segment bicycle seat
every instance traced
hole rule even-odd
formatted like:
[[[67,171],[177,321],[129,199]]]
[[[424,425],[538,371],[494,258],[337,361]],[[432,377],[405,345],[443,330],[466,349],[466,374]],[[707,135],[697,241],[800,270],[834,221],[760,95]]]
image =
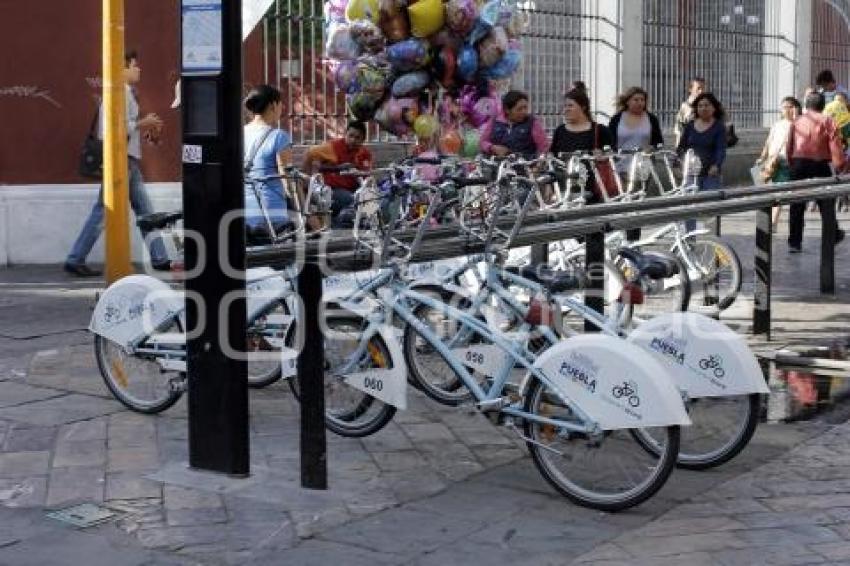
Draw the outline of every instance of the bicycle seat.
[[[137,225],[142,231],[149,232],[149,231],[161,229],[184,217],[182,211],[175,211],[173,212],[157,212],[143,215],[137,218]]]
[[[679,273],[679,266],[675,259],[667,255],[652,251],[642,252],[629,248],[620,248],[617,253],[635,266],[640,275],[649,277],[651,279],[663,279],[674,276]]]
[[[566,271],[557,271],[543,265],[527,265],[519,267],[506,267],[507,271],[513,273],[546,287],[552,293],[559,293],[583,288],[585,283],[585,279],[584,275]]]

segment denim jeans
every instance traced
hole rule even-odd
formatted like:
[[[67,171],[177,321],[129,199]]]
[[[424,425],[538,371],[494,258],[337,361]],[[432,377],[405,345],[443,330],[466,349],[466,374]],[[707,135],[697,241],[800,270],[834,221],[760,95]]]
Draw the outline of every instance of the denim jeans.
[[[337,228],[342,227],[339,216],[341,211],[352,206],[355,200],[354,192],[346,189],[332,188],[332,195],[331,213],[332,223],[332,227]]]
[[[698,187],[698,191],[709,191],[722,189],[722,178],[719,174],[715,176],[707,175],[705,176],[701,176],[697,178],[696,183]],[[690,232],[696,229],[697,225],[696,219],[686,219],[685,224],[686,232]]]
[[[78,265],[85,264],[88,255],[100,236],[103,229],[104,219],[103,186],[101,186],[98,197],[91,211],[66,260],[67,264]],[[154,212],[146,191],[138,160],[129,157],[128,162],[129,196],[131,205],[137,217]],[[160,238],[155,238],[150,247],[151,262],[155,264],[165,262],[168,258],[164,246]]]

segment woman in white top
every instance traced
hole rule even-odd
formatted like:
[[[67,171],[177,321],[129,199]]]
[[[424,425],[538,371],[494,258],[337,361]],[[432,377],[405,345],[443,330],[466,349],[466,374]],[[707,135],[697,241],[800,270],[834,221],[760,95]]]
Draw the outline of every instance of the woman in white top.
[[[757,163],[761,166],[762,178],[765,182],[784,182],[790,180],[790,169],[787,157],[787,145],[790,129],[794,121],[802,112],[801,104],[796,98],[788,96],[781,101],[781,118],[772,126]],[[777,224],[781,213],[781,207],[773,207],[772,220],[774,228]]]

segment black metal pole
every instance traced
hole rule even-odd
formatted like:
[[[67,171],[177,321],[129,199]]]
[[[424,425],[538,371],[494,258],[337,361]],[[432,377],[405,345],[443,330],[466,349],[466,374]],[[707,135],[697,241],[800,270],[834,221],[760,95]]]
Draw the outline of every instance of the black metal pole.
[[[304,337],[303,343],[298,359],[297,375],[300,389],[301,427],[300,438],[302,487],[314,489],[327,489],[327,447],[325,425],[324,380],[324,339],[319,322],[320,303],[322,294],[322,275],[320,266],[316,263],[308,262],[304,266],[298,278],[298,292],[302,303],[304,315],[301,320]]]
[[[753,319],[753,334],[765,334],[768,342],[771,338],[771,290],[772,268],[772,208],[765,208],[757,211],[756,220],[756,234],[754,266],[754,296]]]
[[[183,3],[183,72],[181,81],[183,122],[183,196],[185,229],[197,232],[204,245],[200,247],[194,239],[187,239],[185,251],[186,272],[199,269],[199,274],[186,280],[187,290],[189,461],[191,467],[241,476],[250,473],[249,426],[247,364],[244,358],[246,329],[244,223],[238,215],[228,224],[222,220],[244,208],[242,182],[242,118],[240,104],[242,84],[241,0],[211,1],[203,5]],[[220,26],[220,44],[198,33],[200,24],[215,37]]]
[[[541,244],[535,244],[531,246],[531,254],[530,261],[532,265],[544,265],[548,264],[548,243],[543,243]]]
[[[821,254],[820,277],[820,289],[822,294],[833,294],[835,291],[835,255],[834,250],[837,233],[836,231],[837,225],[834,220],[836,216],[835,207],[836,202],[834,198],[832,199],[822,199],[817,201],[820,211],[822,222]]]
[[[590,308],[600,313],[604,313],[605,277],[604,263],[605,259],[605,235],[602,231],[587,235],[586,240],[586,257],[585,261],[588,277],[588,282],[585,292],[585,305]],[[595,332],[599,329],[586,319],[584,326],[586,332]]]

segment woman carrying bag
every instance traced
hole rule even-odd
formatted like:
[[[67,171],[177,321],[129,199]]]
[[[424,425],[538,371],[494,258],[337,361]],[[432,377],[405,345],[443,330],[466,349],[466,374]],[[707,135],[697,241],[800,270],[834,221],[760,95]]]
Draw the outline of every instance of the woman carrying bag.
[[[760,181],[764,183],[786,182],[791,180],[791,173],[787,155],[787,146],[791,128],[794,121],[802,112],[802,106],[796,98],[788,96],[782,100],[780,110],[780,119],[772,126],[760,156],[756,162],[759,171]],[[772,211],[772,223],[775,228],[778,224],[781,212],[781,206],[775,206]]]

